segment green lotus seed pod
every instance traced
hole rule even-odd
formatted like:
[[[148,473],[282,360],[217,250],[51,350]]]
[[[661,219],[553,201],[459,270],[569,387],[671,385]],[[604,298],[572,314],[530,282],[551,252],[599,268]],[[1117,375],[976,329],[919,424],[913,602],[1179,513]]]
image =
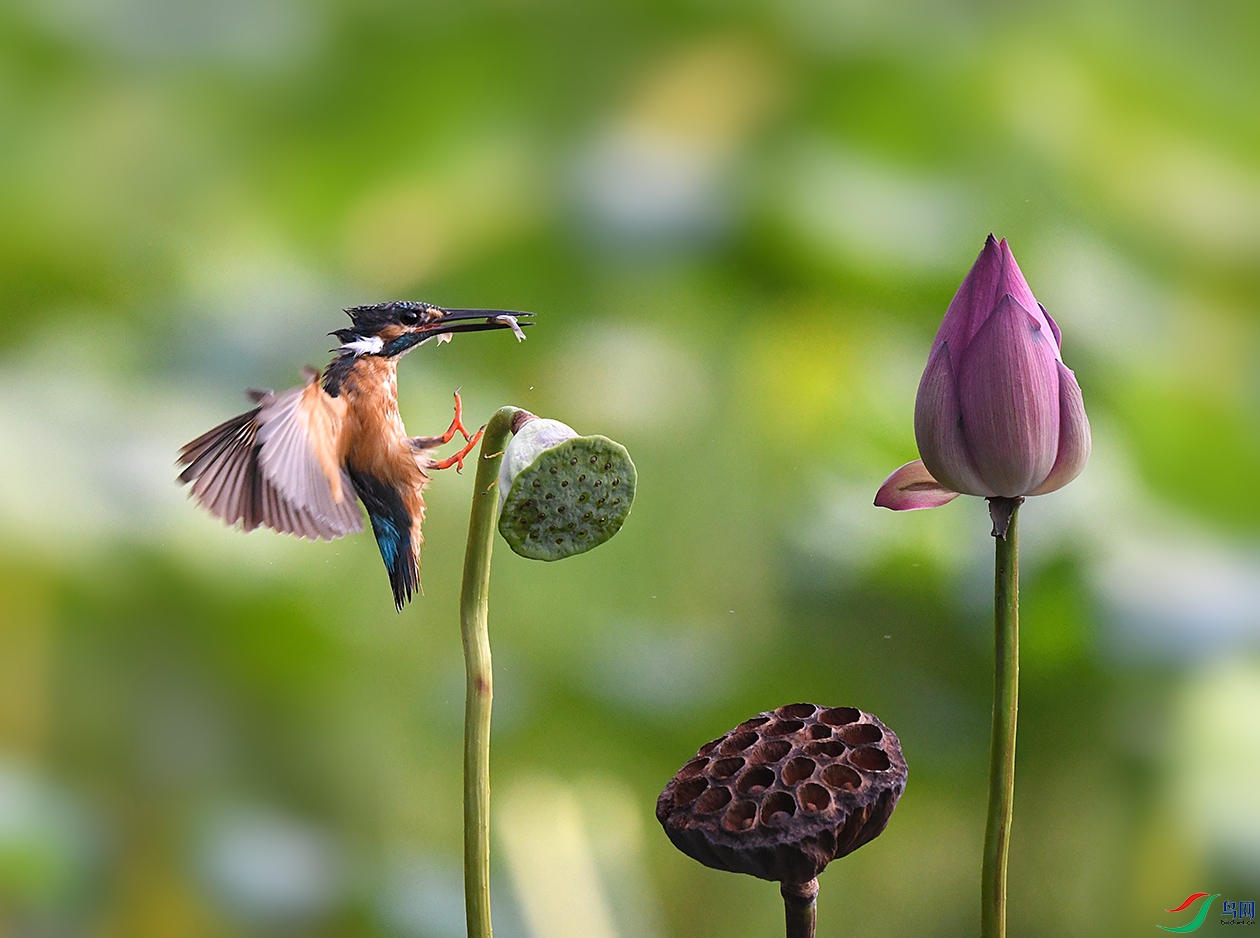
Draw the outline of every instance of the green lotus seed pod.
[[[600,435],[583,436],[559,421],[533,417],[522,424],[504,451],[499,480],[501,499],[499,530],[514,552],[531,559],[554,561],[588,551],[614,536],[627,518],[635,492],[637,473],[624,446]]]

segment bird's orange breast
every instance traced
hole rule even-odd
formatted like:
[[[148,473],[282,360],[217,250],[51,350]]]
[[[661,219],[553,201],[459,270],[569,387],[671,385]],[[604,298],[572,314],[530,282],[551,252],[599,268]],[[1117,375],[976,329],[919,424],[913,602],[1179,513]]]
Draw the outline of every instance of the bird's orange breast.
[[[398,409],[397,398],[396,361],[376,356],[365,356],[356,362],[341,388],[347,407],[342,441],[344,462],[357,472],[369,474],[400,491],[411,508],[411,493],[422,512],[421,490],[428,480],[409,441]]]

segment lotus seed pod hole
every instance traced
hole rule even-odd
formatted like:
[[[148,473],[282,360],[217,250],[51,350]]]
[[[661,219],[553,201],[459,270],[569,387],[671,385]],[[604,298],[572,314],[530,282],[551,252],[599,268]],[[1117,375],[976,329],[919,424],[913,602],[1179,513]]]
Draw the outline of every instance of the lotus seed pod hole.
[[[856,722],[860,716],[860,712],[854,708],[846,707],[841,707],[824,710],[820,717],[821,722],[833,726],[839,726]]]
[[[728,753],[741,752],[751,746],[758,741],[758,734],[751,732],[747,733],[740,733],[727,737],[718,749],[724,753]]]
[[[831,799],[830,793],[821,785],[812,782],[804,785],[798,790],[798,797],[803,809],[810,812],[817,812],[825,809],[829,806]]]
[[[882,737],[882,732],[872,724],[851,724],[841,729],[837,734],[839,738],[852,745],[859,745],[878,742]]]
[[[789,823],[796,811],[796,801],[788,792],[778,791],[769,795],[763,804],[761,811],[762,822],[768,826],[777,827],[784,826]]]

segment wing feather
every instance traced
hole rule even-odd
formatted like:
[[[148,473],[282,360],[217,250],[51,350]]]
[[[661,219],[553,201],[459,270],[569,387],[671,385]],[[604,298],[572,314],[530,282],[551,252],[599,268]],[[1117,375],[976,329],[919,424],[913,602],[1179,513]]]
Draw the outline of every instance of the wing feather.
[[[336,462],[331,463],[333,474],[331,482],[325,468],[335,453],[338,413],[310,393],[311,385],[282,393],[252,392],[251,396],[260,406],[225,422],[192,441],[180,451],[181,482],[191,485],[193,496],[209,511],[231,525],[239,523],[246,532],[261,525],[301,537],[331,539],[363,530],[363,521],[349,481]],[[303,435],[304,428],[313,425],[324,434],[313,446]],[[333,411],[310,418],[307,412],[313,408]]]
[[[349,500],[352,490],[349,478],[341,467],[340,447],[346,407],[346,399],[330,397],[315,380],[316,375],[310,373],[306,387],[289,390],[262,400],[259,418],[260,465],[267,479],[281,491],[291,505],[309,510],[318,517],[338,518],[340,508]]]

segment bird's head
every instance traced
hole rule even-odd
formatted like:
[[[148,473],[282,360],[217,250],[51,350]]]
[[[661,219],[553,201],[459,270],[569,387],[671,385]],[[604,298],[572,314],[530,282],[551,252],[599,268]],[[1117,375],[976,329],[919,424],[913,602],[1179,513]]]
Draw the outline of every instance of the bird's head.
[[[342,343],[342,349],[355,355],[378,355],[386,357],[396,357],[429,340],[448,341],[454,333],[504,329],[510,329],[519,340],[524,339],[523,326],[533,325],[527,319],[532,313],[492,309],[445,309],[426,302],[404,300],[378,304],[353,307],[345,310],[352,320],[352,327],[332,332]]]

